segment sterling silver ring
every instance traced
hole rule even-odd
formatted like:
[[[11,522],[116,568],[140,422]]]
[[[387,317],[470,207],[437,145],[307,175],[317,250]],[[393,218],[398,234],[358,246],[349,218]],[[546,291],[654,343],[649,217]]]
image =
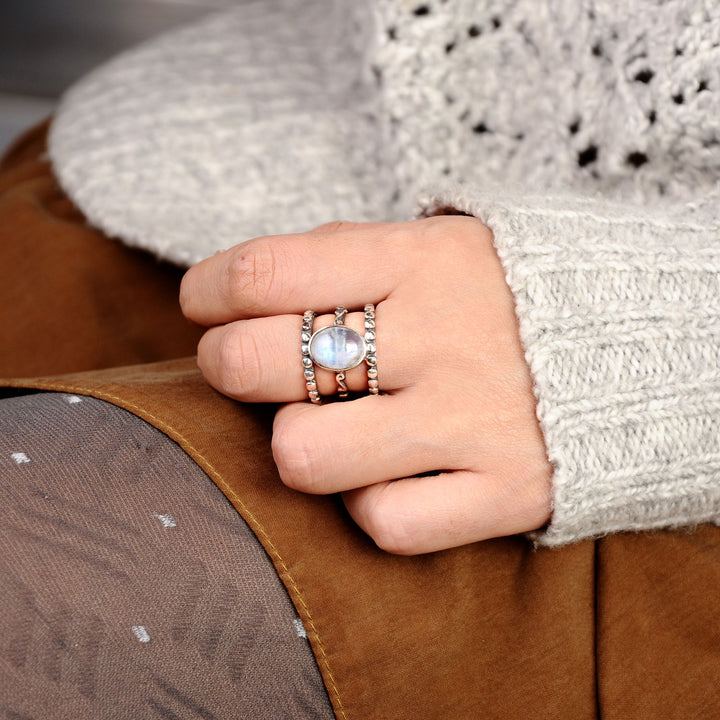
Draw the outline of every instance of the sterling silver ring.
[[[309,353],[309,344],[313,331],[313,325],[316,313],[309,310],[304,313],[303,318],[301,332],[301,347],[303,368],[306,387],[311,402],[315,404],[321,404],[321,399],[318,390],[315,375],[313,361]]]
[[[364,317],[365,333],[364,338],[366,349],[365,360],[367,365],[368,387],[369,394],[374,395],[378,395],[379,391],[377,371],[376,348],[375,341],[375,306],[369,302],[364,308],[365,319]]]
[[[306,385],[310,399],[314,404],[320,402],[314,370],[315,366],[335,372],[339,398],[347,398],[346,372],[366,361],[369,393],[375,395],[379,394],[375,341],[375,308],[373,304],[367,304],[364,309],[364,320],[365,332],[364,336],[345,325],[346,307],[337,307],[333,324],[313,332],[312,328],[316,313],[310,310],[306,311],[303,317],[301,344]]]

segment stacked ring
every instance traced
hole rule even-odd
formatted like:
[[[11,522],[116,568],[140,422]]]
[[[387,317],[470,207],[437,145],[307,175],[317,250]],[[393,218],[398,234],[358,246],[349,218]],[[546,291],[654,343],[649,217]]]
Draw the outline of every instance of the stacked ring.
[[[313,403],[318,404],[322,401],[317,388],[314,366],[335,372],[339,398],[347,398],[346,372],[365,361],[367,366],[368,392],[373,395],[379,395],[375,339],[375,308],[373,304],[366,304],[364,310],[364,320],[365,332],[364,336],[344,324],[348,310],[339,306],[335,311],[334,324],[313,332],[314,319],[318,314],[308,309],[303,316],[301,335],[301,347],[304,376],[309,397]]]
[[[345,382],[346,376],[346,370],[351,368],[346,368],[336,372],[336,381],[338,389],[338,397],[344,399],[348,397],[348,393],[347,386]],[[347,314],[347,309],[343,307],[338,307],[335,311],[334,327],[344,326],[345,317]]]
[[[301,343],[302,359],[305,382],[309,397],[312,403],[317,404],[321,404],[321,399],[318,391],[314,369],[313,361],[309,353],[309,344],[313,331],[313,326],[316,313],[309,310],[304,313],[303,317],[301,333]]]
[[[364,339],[366,348],[365,360],[367,365],[368,386],[368,390],[371,395],[379,395],[379,389],[377,375],[376,344],[375,346],[375,309],[374,305],[369,303],[365,305],[364,309],[365,319],[364,317],[365,331]]]

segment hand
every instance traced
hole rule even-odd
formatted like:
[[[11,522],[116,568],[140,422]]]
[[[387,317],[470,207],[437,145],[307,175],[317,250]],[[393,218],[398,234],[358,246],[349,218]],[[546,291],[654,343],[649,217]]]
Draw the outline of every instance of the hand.
[[[284,402],[273,423],[273,452],[283,483],[307,493],[340,493],[353,519],[386,551],[404,554],[422,553],[535,529],[545,524],[551,514],[550,487],[551,470],[536,417],[531,378],[520,343],[512,297],[492,244],[492,234],[477,218],[446,216],[405,223],[371,224],[335,223],[304,234],[258,238],[213,256],[190,269],[181,284],[181,305],[187,318],[210,327],[198,346],[198,364],[210,385],[238,401]],[[378,379],[382,395],[316,405],[308,403],[300,352],[301,314],[308,309],[330,313],[340,304],[357,311],[370,302],[376,305]],[[367,389],[365,363],[346,374],[350,391]],[[335,373],[315,370],[321,395],[336,393]],[[363,313],[351,311],[345,323],[362,333]],[[316,318],[315,329],[332,323],[332,314]]]

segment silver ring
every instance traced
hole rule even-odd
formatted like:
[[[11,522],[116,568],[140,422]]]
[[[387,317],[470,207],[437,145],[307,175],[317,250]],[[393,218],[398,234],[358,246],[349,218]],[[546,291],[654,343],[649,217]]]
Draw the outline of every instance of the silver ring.
[[[364,308],[365,320],[364,318],[365,332],[364,339],[366,348],[365,361],[367,365],[368,387],[369,394],[378,396],[379,392],[375,341],[376,337],[375,328],[375,306],[369,302]]]
[[[309,397],[312,403],[317,404],[321,404],[321,398],[318,391],[314,368],[313,361],[309,353],[309,344],[313,331],[313,326],[316,313],[308,309],[303,316],[301,334],[301,344],[302,360],[305,382]]]
[[[303,366],[308,393],[312,402],[319,403],[321,399],[318,393],[314,369],[314,365],[335,372],[339,398],[347,398],[346,372],[356,367],[365,361],[367,365],[368,385],[368,393],[375,395],[379,394],[375,340],[375,308],[373,304],[367,304],[364,309],[364,320],[365,332],[364,336],[345,325],[346,308],[338,307],[335,311],[334,324],[312,332],[314,318],[318,315],[313,311],[307,310],[303,316],[302,343]]]
[[[351,368],[348,367],[336,372],[336,380],[338,391],[338,397],[344,399],[348,397],[348,391],[346,383],[346,371]],[[344,326],[347,309],[343,307],[338,307],[335,311],[334,327]],[[345,338],[347,346],[348,338]],[[363,356],[366,354],[363,348]]]

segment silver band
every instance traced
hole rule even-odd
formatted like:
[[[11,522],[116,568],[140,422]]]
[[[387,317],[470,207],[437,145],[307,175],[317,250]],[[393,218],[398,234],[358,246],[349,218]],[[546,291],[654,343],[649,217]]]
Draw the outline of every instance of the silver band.
[[[313,331],[314,320],[317,314],[309,309],[303,316],[301,334],[301,344],[302,360],[305,382],[309,397],[312,403],[317,404],[321,404],[321,398],[318,391],[313,362],[309,352],[309,344]]]
[[[369,303],[364,306],[364,317],[365,333],[364,338],[366,346],[365,361],[367,366],[368,386],[368,392],[372,395],[379,395],[379,390],[376,353],[375,308],[373,304]]]

